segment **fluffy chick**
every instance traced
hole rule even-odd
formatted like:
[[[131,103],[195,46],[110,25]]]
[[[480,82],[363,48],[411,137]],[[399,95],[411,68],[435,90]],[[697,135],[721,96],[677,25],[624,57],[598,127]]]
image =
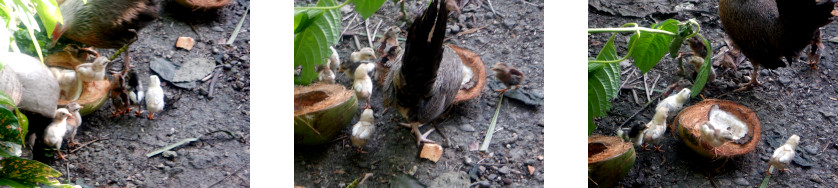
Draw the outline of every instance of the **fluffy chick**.
[[[689,88],[684,88],[676,94],[669,96],[657,104],[656,109],[657,112],[657,108],[666,108],[668,109],[670,113],[680,110],[686,102],[690,97],[691,92]]]
[[[122,72],[111,72],[113,79],[111,83],[111,93],[110,95],[115,112],[109,117],[115,117],[119,115],[123,115],[130,110],[130,98],[124,82],[125,81],[125,77]]]
[[[373,49],[369,47],[365,47],[358,51],[354,52],[350,54],[350,62],[345,64],[341,64],[338,71],[343,73],[352,79],[354,79],[354,71],[359,64],[364,63],[363,61],[371,61],[377,58]]]
[[[125,87],[128,92],[128,96],[130,100],[129,100],[131,105],[137,108],[135,116],[139,117],[142,113],[141,103],[144,98],[144,91],[141,80],[139,78],[138,74],[134,71],[129,71],[127,80],[128,80],[126,87]]]
[[[74,136],[76,135],[78,129],[82,123],[82,117],[80,113],[80,109],[83,107],[77,103],[73,102],[69,103],[64,107],[69,111],[69,113],[73,116],[71,116],[67,118],[67,133],[69,133],[69,143],[70,147],[74,147],[78,145],[78,143],[74,140]]]
[[[398,41],[398,37],[402,30],[397,26],[391,26],[379,40],[377,43],[376,54],[379,57],[381,57],[379,61],[377,61],[376,70],[375,74],[378,80],[378,85],[382,84],[385,77],[390,69],[390,62],[396,61],[402,49],[399,45]]]
[[[318,81],[331,84],[335,83],[335,75],[332,71],[328,64],[331,64],[329,63],[325,64],[327,65],[317,65],[316,67],[318,74]]]
[[[75,67],[75,71],[77,72],[77,76],[85,83],[98,81],[99,80],[103,80],[105,76],[105,68],[109,62],[107,58],[102,56],[97,58],[91,63],[86,63],[80,64]]]
[[[351,140],[352,144],[358,147],[358,153],[368,153],[364,151],[363,152],[363,148],[370,138],[371,138],[375,131],[374,114],[372,109],[365,109],[361,115],[360,119],[352,128],[350,140]]]
[[[331,70],[331,72],[334,72],[340,67],[341,62],[339,56],[339,55],[336,50],[331,45],[330,47],[330,51],[331,49],[332,53],[329,59],[327,60],[328,66]],[[333,74],[335,73],[331,73]]]
[[[353,89],[360,100],[361,99],[366,100],[366,104],[365,108],[368,109],[370,108],[369,101],[372,94],[373,88],[372,81],[368,73],[374,70],[375,64],[371,63],[363,63],[357,67],[354,73]]]
[[[68,110],[64,108],[57,109],[53,118],[53,122],[47,126],[44,135],[44,142],[48,147],[56,149],[58,155],[62,160],[66,160],[60,151],[61,145],[64,137],[67,132],[68,125],[67,124],[67,119],[72,116]]]
[[[617,131],[618,137],[622,138],[625,141],[634,143],[635,146],[641,146],[643,143],[643,138],[647,128],[648,127],[641,123],[637,123],[630,127],[624,127],[620,129]]]
[[[791,171],[787,168],[789,163],[791,162],[795,155],[795,149],[798,144],[800,139],[798,135],[794,134],[785,142],[785,144],[777,148],[770,159],[769,164],[773,166],[781,171]],[[770,173],[770,166],[765,172]]]
[[[729,131],[733,135],[734,139],[738,139],[743,137],[748,133],[748,128],[746,124],[733,115],[720,109],[719,105],[712,105],[708,114],[708,120],[721,127],[715,127],[718,129],[723,129]]]
[[[62,99],[70,101],[75,100],[79,98],[82,92],[83,87],[82,86],[82,81],[77,76],[76,71],[68,69],[64,69],[60,68],[50,67],[49,69],[53,75],[58,81],[59,86],[60,90],[60,99]]]
[[[729,142],[733,140],[733,134],[729,131],[722,129],[718,129],[714,123],[707,121],[702,126],[700,130],[701,135],[700,136],[700,140],[708,144],[713,147],[713,150],[717,150],[717,148],[725,143]]]
[[[145,91],[146,108],[149,112],[148,116],[147,114],[148,119],[154,119],[154,113],[161,112],[165,105],[164,102],[164,93],[162,87],[160,86],[160,82],[159,78],[155,75],[151,75],[149,81],[148,87],[146,93]]]
[[[514,89],[520,86],[523,82],[526,76],[523,73],[511,66],[501,62],[502,63],[497,63],[490,69],[496,72],[496,76],[506,87],[506,89],[498,90],[496,91],[500,92],[504,92],[510,89]]]
[[[647,127],[643,137],[644,143],[642,147],[647,150],[646,144],[653,144],[656,151],[663,152],[658,145],[659,142],[663,136],[666,129],[666,121],[668,113],[668,109],[664,108],[658,108],[655,113],[652,120],[645,125]]]

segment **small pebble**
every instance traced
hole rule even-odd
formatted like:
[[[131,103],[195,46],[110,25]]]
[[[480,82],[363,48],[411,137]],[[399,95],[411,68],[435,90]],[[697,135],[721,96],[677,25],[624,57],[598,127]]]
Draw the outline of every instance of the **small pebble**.
[[[488,176],[488,180],[491,180],[489,181],[493,180],[499,176],[496,174],[491,174]]]
[[[504,174],[508,174],[510,172],[510,168],[508,166],[504,166],[498,170],[499,173]]]
[[[164,151],[162,154],[163,157],[171,159],[177,157],[177,153],[174,151]]]
[[[224,31],[223,28],[222,28],[219,26],[215,26],[211,28],[212,30],[218,32],[222,32]]]
[[[734,184],[735,183],[738,185],[743,186],[747,186],[751,184],[744,178],[740,177],[734,180]]]
[[[458,127],[463,131],[470,132],[474,132],[475,130],[475,128],[470,124],[469,124],[465,123],[467,124],[462,124]]]

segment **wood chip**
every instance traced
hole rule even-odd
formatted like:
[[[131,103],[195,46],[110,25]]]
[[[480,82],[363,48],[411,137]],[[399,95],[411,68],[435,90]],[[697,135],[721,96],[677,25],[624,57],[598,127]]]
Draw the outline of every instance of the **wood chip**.
[[[195,42],[195,41],[193,38],[189,37],[179,37],[176,44],[176,47],[182,48],[187,50],[191,50]]]
[[[428,159],[434,162],[436,162],[440,159],[443,152],[443,149],[440,145],[436,144],[425,144],[423,147],[422,151],[420,153],[420,158],[423,158]]]
[[[345,174],[345,171],[343,169],[339,169],[332,172],[335,174]]]
[[[528,165],[527,166],[529,173],[529,175],[533,175],[533,174],[535,170],[536,169],[532,166]]]

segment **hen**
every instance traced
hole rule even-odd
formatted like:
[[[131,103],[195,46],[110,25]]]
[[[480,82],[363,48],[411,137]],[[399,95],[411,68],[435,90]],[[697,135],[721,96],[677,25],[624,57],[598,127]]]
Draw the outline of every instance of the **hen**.
[[[435,119],[450,107],[461,85],[463,77],[462,70],[463,63],[459,56],[450,48],[443,45],[444,36],[449,12],[446,8],[444,0],[434,0],[421,16],[417,17],[409,29],[402,61],[394,63],[383,85],[384,104],[396,108],[401,115],[406,119],[408,123],[401,123],[401,125],[411,128],[416,137],[418,146],[423,142],[435,142],[426,138],[433,129],[424,134],[420,133],[419,127]]]
[[[806,46],[811,45],[809,56],[810,65],[815,68],[819,58],[820,48],[822,48],[821,35],[819,28],[833,21],[835,15],[832,13],[837,1],[833,0],[802,0],[798,1],[782,0],[719,0],[719,15],[724,29],[730,38],[734,47],[738,48],[751,62],[754,66],[751,81],[738,91],[759,85],[757,71],[759,66],[769,69],[774,69],[787,66],[780,58],[785,58],[788,63],[795,61]]]

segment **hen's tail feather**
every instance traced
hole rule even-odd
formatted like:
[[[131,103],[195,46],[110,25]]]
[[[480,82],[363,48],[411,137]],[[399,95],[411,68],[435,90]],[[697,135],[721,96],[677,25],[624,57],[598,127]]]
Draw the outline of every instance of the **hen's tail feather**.
[[[434,84],[443,54],[443,45],[444,37],[448,16],[448,11],[445,7],[445,0],[434,0],[422,16],[417,17],[409,29],[407,39],[405,43],[405,48],[402,65],[400,71],[404,83],[396,83],[395,90],[398,103],[402,106],[413,106],[419,102],[422,98],[427,97]]]

